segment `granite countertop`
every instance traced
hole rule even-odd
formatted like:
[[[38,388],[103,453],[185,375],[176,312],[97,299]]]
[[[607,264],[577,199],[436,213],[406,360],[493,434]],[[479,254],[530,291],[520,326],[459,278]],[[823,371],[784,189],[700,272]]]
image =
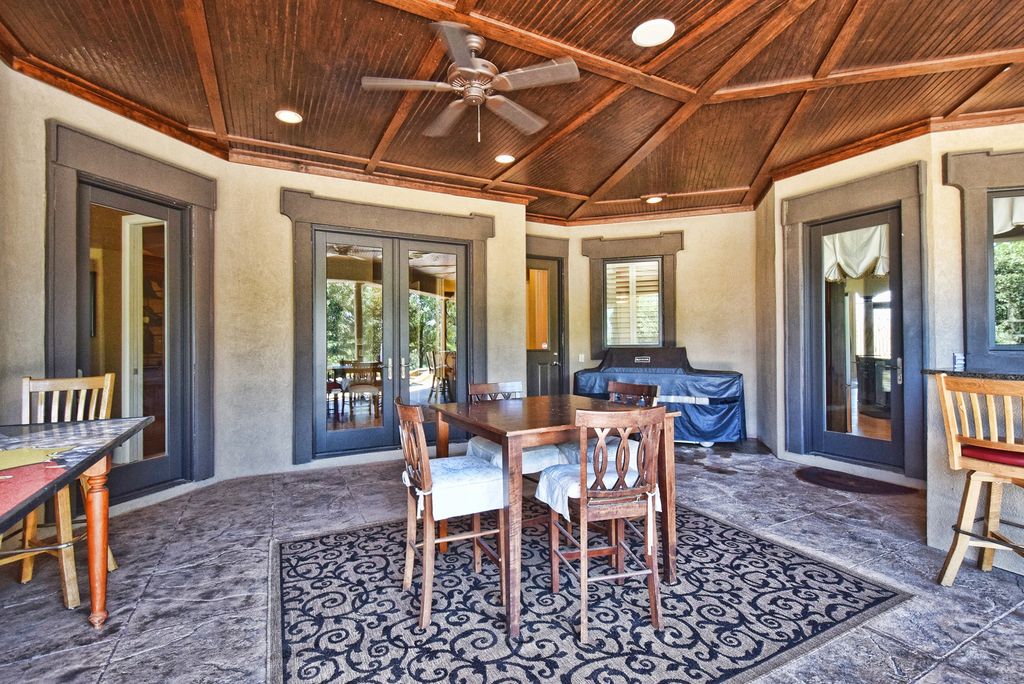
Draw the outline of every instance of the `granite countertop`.
[[[1011,373],[995,371],[973,370],[963,370],[959,371],[949,368],[929,369],[921,371],[925,374],[934,375],[944,373],[954,377],[977,378],[997,380],[1001,380],[1024,381],[1024,369],[1018,373]]]

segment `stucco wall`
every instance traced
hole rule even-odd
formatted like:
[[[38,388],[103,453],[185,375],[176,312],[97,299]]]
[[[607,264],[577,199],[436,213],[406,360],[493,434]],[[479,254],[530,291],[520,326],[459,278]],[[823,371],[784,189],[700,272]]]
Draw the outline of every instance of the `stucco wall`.
[[[527,232],[532,235],[569,238],[569,318],[568,351],[571,372],[598,364],[590,358],[589,259],[581,254],[582,239],[598,237],[617,238],[657,236],[660,232],[684,231],[684,249],[676,256],[676,343],[687,348],[688,358],[695,367],[743,372],[746,398],[746,423],[749,437],[757,437],[756,415],[758,382],[755,353],[755,212],[735,213],[641,222],[608,224],[568,229],[527,221]]]
[[[291,224],[280,212],[281,187],[310,191],[326,197],[451,214],[473,213],[494,216],[496,235],[488,244],[488,375],[505,378],[525,377],[525,280],[525,209],[517,205],[240,165],[221,160],[3,67],[0,71],[0,256],[0,421],[16,422],[19,417],[19,377],[44,373],[45,119],[54,118],[115,143],[216,179],[218,186],[214,254],[216,479],[292,469],[291,441],[292,405],[292,273]]]
[[[924,361],[926,367],[947,367],[951,365],[953,351],[963,351],[963,319],[960,192],[942,184],[942,156],[948,152],[991,149],[999,151],[1024,149],[1024,125],[1002,126],[938,133],[913,139],[780,181],[759,209],[773,213],[774,240],[759,241],[758,259],[770,259],[768,251],[782,245],[781,205],[785,199],[841,184],[924,160],[926,179],[922,252],[925,338]],[[928,377],[926,384],[926,424],[922,436],[926,442],[928,465],[927,474],[928,544],[947,549],[952,536],[951,528],[957,512],[963,485],[963,474],[951,472],[947,462],[945,436],[933,381]],[[777,408],[774,417],[780,450],[784,442],[784,346],[783,263],[776,257],[775,286],[775,364],[779,371],[775,396]],[[1024,497],[1020,491],[1011,491],[1004,497],[1004,518],[1024,519]],[[997,563],[1024,573],[1024,561],[1004,552]],[[781,451],[779,456],[801,461],[801,456]],[[841,463],[833,462],[835,467],[846,468]]]

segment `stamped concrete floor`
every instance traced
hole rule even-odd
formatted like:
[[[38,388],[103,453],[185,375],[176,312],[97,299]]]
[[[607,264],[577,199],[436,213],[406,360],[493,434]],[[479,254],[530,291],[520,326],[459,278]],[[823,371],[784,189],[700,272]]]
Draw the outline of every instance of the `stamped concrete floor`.
[[[0,614],[4,631],[0,653],[0,682],[262,682],[266,678],[268,555],[271,538],[291,539],[402,516],[405,502],[397,462],[371,466],[334,468],[226,481],[111,520],[111,541],[122,568],[110,576],[108,624],[98,633],[87,624],[85,606],[71,612],[62,607],[53,561],[42,560],[31,584],[17,585],[12,568],[0,570]],[[1024,677],[1024,578],[999,570],[984,574],[966,563],[953,589],[934,584],[944,554],[924,546],[924,495],[883,496],[835,492],[796,479],[793,465],[778,460],[748,443],[736,450],[679,448],[679,502],[914,593],[916,597],[764,677],[765,682],[957,682],[970,683],[1021,682]],[[83,560],[80,581],[87,604]]]

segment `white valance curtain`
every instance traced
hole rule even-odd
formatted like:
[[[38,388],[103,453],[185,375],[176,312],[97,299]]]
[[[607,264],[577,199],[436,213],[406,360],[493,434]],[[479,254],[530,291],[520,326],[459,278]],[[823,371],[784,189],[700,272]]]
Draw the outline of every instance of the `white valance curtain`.
[[[884,276],[889,273],[889,228],[887,224],[827,235],[822,238],[823,262],[823,271],[826,282],[841,282],[848,278],[854,279],[863,277],[867,275]]]
[[[993,226],[993,234],[998,235],[1011,232],[1016,228],[1024,225],[1024,196],[1020,197],[997,197],[992,200]]]

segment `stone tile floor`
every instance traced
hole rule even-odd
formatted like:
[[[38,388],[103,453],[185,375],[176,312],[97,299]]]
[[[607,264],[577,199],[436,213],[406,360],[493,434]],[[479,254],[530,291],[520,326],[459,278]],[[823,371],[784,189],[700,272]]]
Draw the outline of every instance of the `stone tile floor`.
[[[11,567],[0,571],[0,610],[4,636],[0,643],[0,682],[260,682],[266,680],[268,555],[271,538],[291,539],[402,516],[405,502],[397,462],[369,466],[345,467],[229,480],[111,520],[111,540],[122,568],[110,576],[110,620],[100,633],[86,624],[87,609],[63,610],[53,561],[39,561],[36,578],[29,585],[17,585]],[[959,682],[971,683],[1024,682],[1024,577],[998,570],[985,574],[966,563],[953,589],[934,583],[944,553],[924,546],[924,494],[885,496],[838,492],[802,482],[793,475],[796,468],[747,443],[735,448],[679,448],[679,502],[914,593],[913,599],[767,675],[762,681],[776,683],[821,682]],[[87,597],[84,560],[80,563],[83,598]]]

